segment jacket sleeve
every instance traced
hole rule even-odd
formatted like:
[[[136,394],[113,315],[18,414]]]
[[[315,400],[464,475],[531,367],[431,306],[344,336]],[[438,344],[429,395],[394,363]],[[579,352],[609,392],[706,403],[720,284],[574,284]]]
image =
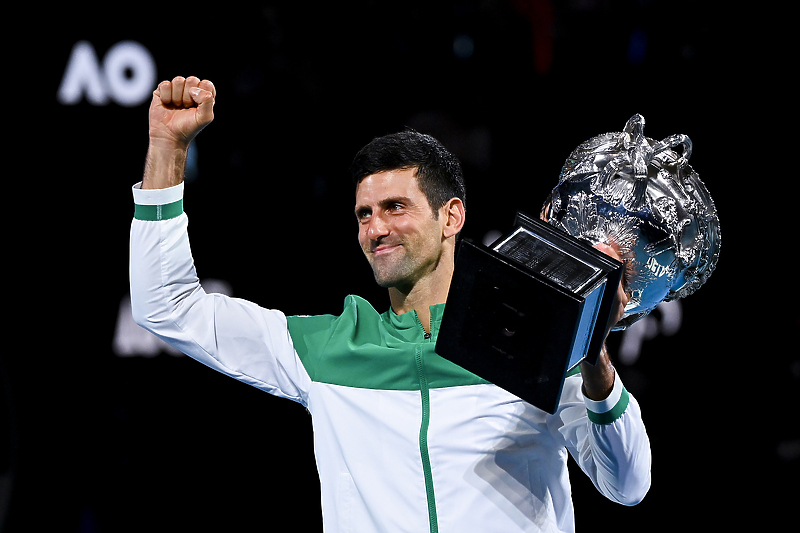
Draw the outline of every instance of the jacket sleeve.
[[[204,291],[196,274],[187,232],[188,220],[183,210],[183,185],[161,190],[141,190],[139,183],[133,189],[135,208],[130,234],[130,261],[129,268],[132,311],[135,322],[191,357],[216,370],[275,395],[306,404],[310,380],[295,351],[287,327],[286,318],[281,312],[264,309],[250,302]]]
[[[604,401],[595,402],[585,397],[581,392],[582,380],[578,374],[567,378],[560,408],[552,419],[552,431],[560,435],[565,445],[582,470],[589,476],[597,489],[609,499],[624,505],[636,505],[644,498],[650,487],[651,477],[651,459],[650,442],[643,423],[638,402],[624,387],[617,373],[612,393]]]

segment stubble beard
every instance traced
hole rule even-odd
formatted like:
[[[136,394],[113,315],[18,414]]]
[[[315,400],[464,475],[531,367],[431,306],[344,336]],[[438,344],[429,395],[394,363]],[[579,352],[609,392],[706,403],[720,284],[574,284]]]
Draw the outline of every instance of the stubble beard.
[[[371,261],[371,265],[376,283],[383,288],[396,288],[402,285],[408,284],[408,279],[413,271],[406,254],[405,248],[392,251],[391,254],[403,255],[403,257],[373,257]]]
[[[410,256],[406,248],[402,247],[390,253],[396,257],[373,257],[371,263],[376,283],[383,288],[395,288],[402,292],[408,293],[425,273],[437,269],[441,256],[440,252],[427,266],[421,261]]]

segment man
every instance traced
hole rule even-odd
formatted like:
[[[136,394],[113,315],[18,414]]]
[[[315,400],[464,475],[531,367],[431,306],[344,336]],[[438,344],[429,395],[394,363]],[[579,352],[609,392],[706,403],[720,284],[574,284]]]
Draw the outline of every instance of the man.
[[[392,308],[381,314],[358,296],[347,296],[341,315],[290,317],[245,301],[203,292],[195,274],[182,207],[182,174],[189,142],[212,120],[216,91],[211,81],[180,77],[160,83],[150,106],[150,143],[142,185],[133,187],[136,209],[131,231],[131,293],[135,320],[189,355],[219,371],[279,396],[301,402],[312,414],[316,458],[321,484],[324,531],[443,531],[574,531],[574,521],[566,463],[569,452],[603,495],[628,506],[640,502],[650,485],[650,449],[636,400],[626,392],[604,352],[596,367],[583,363],[580,374],[567,377],[558,411],[548,414],[438,356],[434,349],[454,265],[455,240],[465,221],[463,182],[459,162],[431,137],[410,132],[378,138],[364,147],[353,162],[359,241],[379,284],[388,289]]]

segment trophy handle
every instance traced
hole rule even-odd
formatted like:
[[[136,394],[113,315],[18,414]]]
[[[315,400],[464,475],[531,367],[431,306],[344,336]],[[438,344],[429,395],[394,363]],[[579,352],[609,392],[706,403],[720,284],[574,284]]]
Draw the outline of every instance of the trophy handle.
[[[604,199],[613,205],[625,204],[628,209],[635,211],[639,210],[644,204],[646,200],[647,180],[647,168],[655,154],[644,135],[645,119],[638,113],[629,119],[621,135],[619,148],[621,152],[604,166],[593,181],[593,192],[599,192]],[[613,183],[614,176],[625,171],[632,172],[634,180],[632,186],[627,186],[620,183]]]
[[[661,153],[681,146],[682,151],[675,162],[679,170],[686,167],[692,151],[692,142],[688,136],[681,134],[672,135],[654,144],[651,148],[643,134],[644,120],[640,115],[634,115],[626,125],[622,140],[624,148],[623,152],[613,159],[600,171],[594,182],[594,190],[605,191],[606,200],[614,205],[618,205],[624,202],[628,209],[636,211],[645,204],[648,178],[647,168],[656,156]],[[633,167],[634,181],[628,190],[616,188],[612,182],[615,175],[624,169]]]
[[[654,155],[673,148],[680,146],[683,148],[682,152],[677,162],[679,168],[682,168],[687,165],[692,152],[692,142],[688,136],[681,134],[675,134],[677,135],[672,135],[654,145],[653,150]]]

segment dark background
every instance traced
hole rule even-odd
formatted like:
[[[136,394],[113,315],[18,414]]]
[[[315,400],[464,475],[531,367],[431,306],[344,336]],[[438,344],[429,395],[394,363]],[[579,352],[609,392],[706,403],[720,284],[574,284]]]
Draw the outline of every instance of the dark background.
[[[640,505],[629,509],[605,501],[582,474],[572,475],[578,531],[625,531],[654,525],[697,532],[717,527],[766,529],[793,514],[800,450],[795,398],[800,381],[792,249],[796,238],[797,181],[791,146],[795,102],[788,99],[789,77],[796,64],[782,20],[762,3],[635,1],[466,0],[442,2],[267,3],[33,10],[6,23],[23,27],[6,52],[23,63],[8,82],[4,103],[13,144],[7,145],[6,233],[13,278],[7,280],[7,346],[0,356],[2,394],[0,420],[0,529],[7,532],[248,531],[280,527],[287,516],[299,531],[322,530],[310,417],[300,406],[227,379],[188,359],[160,349],[119,348],[126,317],[128,230],[133,210],[130,186],[140,180],[147,144],[147,101],[133,107],[59,102],[56,96],[76,42],[90,42],[99,62],[116,43],[132,39],[148,49],[157,67],[157,81],[179,75],[212,79],[218,90],[215,121],[196,140],[185,203],[200,279],[224,281],[232,294],[290,314],[338,313],[346,293],[361,294],[380,309],[389,305],[358,250],[347,167],[354,152],[373,137],[410,126],[435,135],[461,158],[467,179],[469,220],[463,234],[479,241],[488,231],[508,228],[517,209],[537,213],[569,152],[585,139],[621,128],[635,112],[646,117],[645,135],[657,139],[681,132],[694,141],[691,163],[715,199],[723,232],[718,270],[698,292],[681,302],[681,331],[643,341],[641,357],[617,367],[642,407],[654,454],[652,490]]]

